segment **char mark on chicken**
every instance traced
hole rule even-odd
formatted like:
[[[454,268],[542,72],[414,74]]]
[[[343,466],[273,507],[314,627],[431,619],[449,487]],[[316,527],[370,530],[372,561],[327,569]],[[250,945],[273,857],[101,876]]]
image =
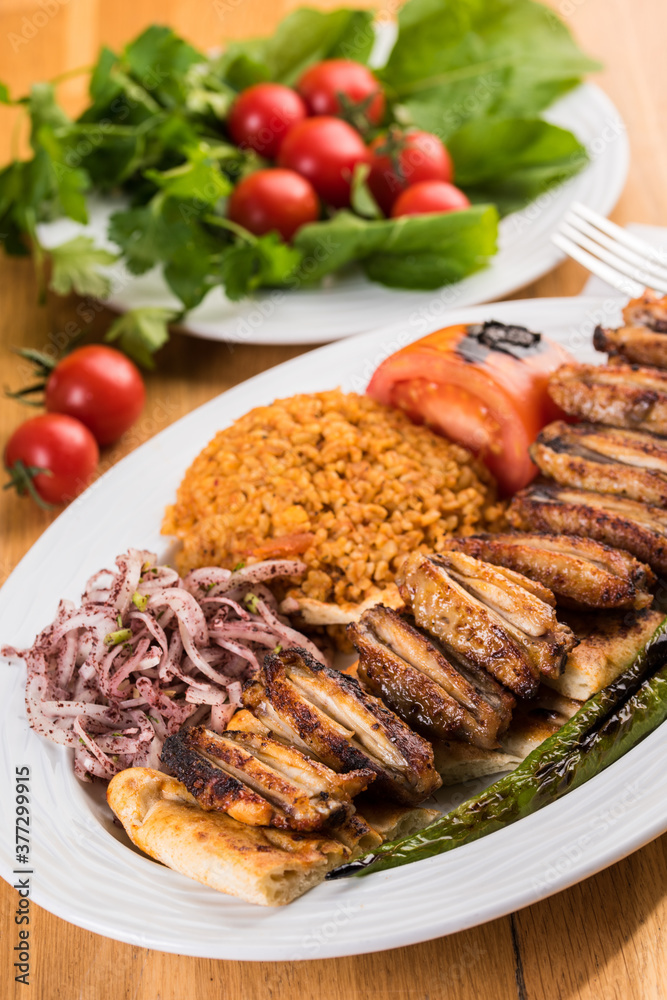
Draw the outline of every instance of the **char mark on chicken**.
[[[657,506],[667,506],[667,440],[648,433],[589,424],[569,425],[561,420],[544,428],[530,449],[531,456],[542,472],[562,485],[625,497]]]
[[[243,693],[243,702],[279,739],[288,741],[324,763],[334,771],[343,773],[354,769],[371,770],[375,775],[373,790],[387,794],[403,804],[416,805],[435,791],[442,784],[433,764],[433,751],[429,743],[411,729],[379,699],[363,690],[357,680],[321,664],[302,650],[294,648],[266,656],[261,674]]]
[[[580,419],[600,423],[614,427],[651,432],[667,436],[667,373],[653,368],[621,364],[611,365],[565,365],[553,374],[549,383],[549,392],[554,401],[567,413]]]
[[[161,760],[184,784],[205,810],[224,811],[238,820],[251,825],[270,825],[278,828],[311,831],[342,822],[353,813],[352,797],[367,787],[375,777],[373,771],[360,769],[340,776],[322,764],[312,760],[298,751],[266,736],[245,732],[227,731],[221,735],[199,725],[179,732],[165,740]]]
[[[541,674],[557,676],[561,673],[568,653],[576,641],[568,628],[558,622],[553,607],[535,594],[536,584],[517,573],[473,558],[461,552],[451,551],[428,557],[415,552],[405,560],[398,577],[399,588],[418,625],[441,641],[446,651],[461,661],[487,671],[517,695],[526,698],[535,695]]]
[[[482,535],[451,539],[446,542],[447,549],[459,551],[493,564],[505,566],[541,583],[554,593],[560,606],[579,609],[610,608],[629,608],[638,609],[649,606],[653,599],[647,588],[655,583],[655,577],[649,566],[640,562],[627,552],[590,539],[561,534],[554,535],[521,533]]]
[[[614,548],[623,549],[648,565],[658,576],[667,573],[667,512],[663,509],[634,501],[588,491],[567,488],[549,483],[537,483],[515,495],[507,512],[507,520],[516,530],[578,535],[604,543]]]
[[[364,613],[359,622],[348,626],[348,633],[359,654],[358,674],[363,684],[383,701],[411,726],[430,737],[461,739],[483,748],[492,749],[498,746],[497,734],[507,729],[515,699],[486,673],[473,665],[456,666],[437,640],[418,628],[413,620],[381,605]]]

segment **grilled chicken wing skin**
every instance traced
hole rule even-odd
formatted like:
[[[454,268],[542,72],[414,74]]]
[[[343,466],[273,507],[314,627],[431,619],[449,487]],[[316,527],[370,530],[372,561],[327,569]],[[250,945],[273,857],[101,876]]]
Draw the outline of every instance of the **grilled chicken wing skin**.
[[[605,328],[598,326],[594,329],[593,343],[596,350],[607,353],[611,359],[618,357],[632,364],[667,369],[667,335],[663,332],[658,332],[642,326],[627,326],[616,329]]]
[[[228,731],[219,734],[197,725],[168,738],[163,746],[162,761],[186,786],[205,810],[223,811],[249,825],[270,825],[278,828],[311,831],[340,822],[353,812],[352,797],[367,787],[375,777],[371,770],[358,770],[341,776],[299,752],[268,737],[245,732]]]
[[[445,552],[429,557],[414,553],[405,560],[397,579],[402,596],[411,610],[418,625],[435,636],[461,661],[486,670],[517,695],[527,698],[535,695],[541,673],[557,677],[575,640],[570,630],[558,622],[552,607],[530,593],[531,581],[524,588],[507,575],[513,572],[498,568],[459,552]]]
[[[570,425],[561,420],[544,427],[530,450],[531,456],[543,474],[552,478],[562,485],[621,496],[658,506],[667,506],[667,440],[647,433],[587,424]]]
[[[629,552],[659,575],[667,573],[667,514],[663,509],[634,501],[588,491],[567,488],[549,483],[536,483],[515,495],[507,512],[507,519],[512,528],[525,531],[580,535]]]
[[[622,310],[623,319],[627,325],[641,325],[661,333],[667,333],[667,297],[651,289],[646,289],[642,295],[635,299],[630,300]]]
[[[618,329],[610,329],[599,326],[595,329],[593,340],[595,348],[610,355],[612,359],[619,357],[628,362],[635,364],[667,368],[667,296],[663,297],[648,288],[643,295],[629,302],[623,310],[624,326]]]
[[[243,703],[281,739],[285,739],[324,763],[334,771],[369,770],[375,774],[374,789],[384,792],[403,804],[416,805],[435,791],[442,783],[433,766],[433,751],[429,743],[413,731],[377,698],[365,692],[356,679],[324,666],[303,650],[293,648],[266,656],[262,673],[244,690]]]
[[[552,375],[548,388],[552,398],[564,412],[584,420],[621,428],[647,431],[667,436],[667,373],[656,369],[634,365],[618,364],[614,365],[565,365]]]
[[[359,653],[358,676],[367,688],[377,695],[408,724],[430,737],[463,739],[479,747],[491,749],[498,747],[497,735],[509,725],[514,700],[500,685],[478,668],[472,667],[456,669],[437,642],[420,630],[404,616],[388,608],[379,606],[366,612],[358,622],[348,626],[348,634]]]
[[[185,729],[167,738],[162,748],[161,761],[187,788],[206,811],[224,811],[240,822],[255,826],[267,826],[275,822],[287,828],[287,819],[282,810],[277,811],[268,800],[251,789],[242,781],[188,745]]]
[[[628,553],[593,540],[570,535],[523,534],[489,534],[450,539],[446,543],[446,549],[460,551],[495,565],[502,565],[537,580],[555,594],[559,605],[579,609],[608,608],[629,608],[638,609],[649,606],[653,599],[647,588],[655,583],[655,577],[649,566],[640,562]]]

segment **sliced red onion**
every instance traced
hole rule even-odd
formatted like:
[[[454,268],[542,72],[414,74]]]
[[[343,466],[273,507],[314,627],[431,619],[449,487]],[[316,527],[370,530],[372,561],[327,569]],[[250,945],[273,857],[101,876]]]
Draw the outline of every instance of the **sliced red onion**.
[[[279,617],[275,597],[265,584],[278,576],[301,574],[305,566],[296,560],[270,560],[233,572],[215,567],[191,571],[183,581],[170,567],[157,566],[154,554],[134,549],[116,559],[116,569],[101,571],[89,579],[80,606],[61,600],[54,619],[27,651],[3,650],[4,655],[21,657],[27,666],[26,705],[30,726],[53,742],[74,749],[74,773],[83,780],[106,779],[125,767],[140,765],[158,767],[162,741],[181,726],[203,722],[222,732],[241,702],[242,682],[259,669],[266,651],[278,645],[301,645],[322,658],[314,646]]]
[[[152,611],[166,607],[170,608],[176,615],[182,628],[192,637],[193,641],[201,645],[208,645],[208,629],[204,613],[194,597],[182,588],[173,588],[163,589],[151,595],[148,602],[147,609]]]
[[[325,666],[329,665],[328,660],[313,642],[294,629],[279,620],[262,600],[258,600],[256,606],[263,619],[267,622],[283,640],[283,645],[287,648],[297,646],[304,649]]]

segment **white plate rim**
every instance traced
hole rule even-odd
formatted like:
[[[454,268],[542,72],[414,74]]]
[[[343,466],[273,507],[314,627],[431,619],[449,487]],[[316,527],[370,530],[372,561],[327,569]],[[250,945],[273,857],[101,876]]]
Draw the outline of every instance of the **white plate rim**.
[[[533,816],[452,853],[366,879],[324,884],[282,911],[268,911],[216,894],[132,852],[101,827],[72,773],[68,753],[29,732],[22,709],[22,677],[2,669],[0,676],[6,719],[0,738],[0,750],[7,766],[0,777],[0,793],[6,803],[12,798],[8,775],[19,751],[36,759],[34,814],[43,820],[46,803],[60,814],[33,836],[36,865],[33,901],[78,926],[125,942],[169,952],[213,958],[266,961],[337,957],[408,945],[474,926],[540,900],[623,858],[667,829],[667,776],[661,762],[667,746],[667,726],[663,726],[606,771]],[[78,582],[100,566],[88,543],[86,523],[131,481],[142,487],[163,455],[180,455],[179,440],[194,454],[220,425],[215,412],[231,408],[242,411],[276,396],[324,388],[352,358],[362,379],[364,365],[391,346],[398,333],[396,326],[313,351],[257,376],[200,407],[124,458],[47,529],[0,589],[0,639],[13,643],[22,630],[42,627],[50,613],[41,595],[60,596],[63,570],[49,576],[72,540],[83,550],[73,571]],[[540,314],[576,337],[587,336],[594,323],[611,319],[620,301],[615,297],[604,299],[545,299],[516,301],[461,310],[446,316],[450,322],[472,322],[491,317],[537,327]],[[142,909],[142,899],[132,895],[139,879],[149,880],[148,887],[166,908],[166,915]],[[0,875],[11,883],[10,832],[6,816],[0,851]],[[126,904],[108,913],[94,907],[99,895],[116,890]],[[63,876],[68,850],[85,865],[73,887]],[[177,935],[169,904],[190,909]],[[448,892],[446,900],[414,898],[423,888]],[[122,519],[110,526],[110,539],[127,532]],[[206,915],[203,923],[192,926],[191,910]],[[66,843],[57,838],[64,823]],[[308,385],[309,370],[318,384]],[[176,482],[183,472],[179,457]],[[401,912],[400,927],[392,915]],[[212,914],[220,923],[210,928]]]

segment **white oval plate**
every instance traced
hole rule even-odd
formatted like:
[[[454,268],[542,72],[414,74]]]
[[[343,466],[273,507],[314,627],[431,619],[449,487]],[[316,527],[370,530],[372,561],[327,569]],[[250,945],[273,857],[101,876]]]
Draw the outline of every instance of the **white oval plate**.
[[[132,848],[104,804],[103,788],[81,785],[74,777],[69,752],[46,741],[29,730],[23,704],[24,668],[6,664],[0,670],[0,698],[5,709],[0,739],[0,799],[3,803],[0,837],[0,874],[11,883],[14,863],[14,773],[27,763],[31,769],[31,859],[33,900],[51,912],[84,928],[131,944],[182,954],[237,960],[288,960],[342,956],[407,945],[473,926],[534,902],[618,860],[667,829],[667,725],[660,728],[608,770],[539,813],[452,853],[372,877],[324,884],[284,909],[263,909],[214,892],[154,862]],[[0,592],[0,642],[26,647],[54,614],[60,597],[78,598],[87,577],[130,546],[153,549],[165,558],[169,544],[158,532],[165,504],[170,502],[188,464],[215,433],[251,408],[294,393],[335,387],[362,390],[379,359],[423,332],[394,326],[307,354],[262,374],[216,398],[168,428],[121,461],[63,513],[29,551]],[[589,342],[594,323],[618,320],[618,298],[515,301],[448,313],[447,322],[474,322],[494,318],[539,329],[573,349],[582,360],[596,358]],[[482,786],[471,784],[449,791],[444,805],[460,801]]]
[[[438,291],[421,292],[391,289],[368,281],[360,271],[341,276],[330,276],[318,289],[265,292],[238,303],[230,302],[219,288],[213,290],[203,303],[185,318],[183,331],[207,339],[260,344],[312,344],[329,342],[427,313],[434,307],[458,308],[501,298],[539,278],[558,264],[566,256],[551,243],[551,236],[575,199],[606,216],[613,208],[625,184],[630,154],[624,121],[611,101],[596,85],[584,84],[556,103],[543,117],[574,132],[588,150],[592,161],[583,172],[565,184],[542,195],[523,210],[504,219],[500,228],[499,251],[487,269]],[[118,263],[109,272],[114,286],[108,305],[121,312],[141,306],[159,306],[179,311],[181,306],[166,285],[158,268],[136,278]],[[45,246],[55,246],[82,232],[95,237],[97,244],[117,252],[118,248],[106,238],[108,216],[125,205],[122,201],[91,199],[91,222],[85,227],[65,219],[38,228]]]

